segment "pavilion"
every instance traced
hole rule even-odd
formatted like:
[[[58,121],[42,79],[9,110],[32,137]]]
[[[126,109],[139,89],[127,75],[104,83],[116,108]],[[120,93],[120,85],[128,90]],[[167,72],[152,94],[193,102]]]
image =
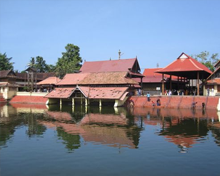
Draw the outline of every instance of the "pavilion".
[[[184,53],[182,53],[176,60],[164,68],[157,71],[155,72],[163,74],[162,75],[162,94],[163,96],[165,91],[164,88],[164,74],[169,75],[170,75],[170,80],[172,80],[172,76],[177,76],[179,81],[180,78],[181,80],[186,78],[187,79],[196,79],[197,81],[197,95],[199,95],[199,80],[203,80],[209,77],[212,73],[206,66],[194,59],[188,55]]]

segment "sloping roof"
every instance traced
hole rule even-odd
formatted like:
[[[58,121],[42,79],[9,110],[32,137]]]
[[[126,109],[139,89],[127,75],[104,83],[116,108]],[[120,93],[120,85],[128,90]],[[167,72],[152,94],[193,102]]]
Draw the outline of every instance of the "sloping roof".
[[[125,71],[129,71],[127,70],[132,69],[137,59],[138,58],[133,58],[131,59],[127,59],[113,60],[101,61],[85,62],[82,66],[80,70],[82,72],[112,72]]]
[[[16,77],[16,73],[15,75],[14,71],[10,70],[1,70],[0,73],[0,78],[10,77]],[[13,75],[14,76],[12,76],[12,75]]]
[[[78,73],[66,74],[66,76],[56,85],[95,85],[100,84],[98,85],[115,84],[139,84],[133,80],[129,78],[126,78],[127,72],[100,72],[98,73]]]
[[[47,72],[49,73],[36,73],[37,77],[37,80],[40,81],[41,81],[49,77],[54,77],[55,75],[55,73],[51,72]],[[25,73],[16,73],[16,74],[19,80],[20,79],[27,79],[27,73],[23,72]]]
[[[0,82],[0,87],[18,87],[18,85],[17,84],[13,84],[6,82]]]
[[[207,80],[211,79],[211,78],[214,74],[220,70],[220,67],[216,68],[212,74],[207,78]]]
[[[69,98],[72,94],[74,92],[75,88],[55,88],[54,90],[49,93],[44,97],[48,98]]]
[[[56,89],[49,93],[44,97],[51,98],[69,98],[72,94],[74,91],[79,90],[83,93],[86,98],[93,99],[120,99],[126,92],[128,88],[126,87],[91,87],[79,86],[76,88],[54,88]]]
[[[91,73],[86,76],[79,84],[83,85],[94,84],[139,84],[133,80],[129,78],[126,78],[127,72],[100,72],[98,73]]]
[[[156,72],[158,73],[171,74],[173,75],[186,77],[191,78],[196,78],[197,76],[197,72],[200,72],[200,78],[207,78],[212,72],[204,65],[191,57],[184,53],[182,53],[176,60],[164,68],[163,68]]]
[[[145,76],[142,80],[143,83],[161,83],[162,79],[162,75],[161,73],[157,73],[157,71],[159,71],[163,68],[147,68],[149,69],[145,69],[143,73],[144,77]],[[170,78],[170,75],[164,74],[164,77],[165,81]],[[176,76],[172,76],[172,80],[175,81],[179,80],[178,79],[178,77]]]
[[[92,99],[120,99],[127,90],[129,88],[125,87],[92,87],[91,89],[90,87],[89,94],[89,98]]]
[[[59,78],[55,77],[49,77],[45,79],[44,80],[37,83],[37,85],[52,85],[53,83],[53,85],[57,84],[60,80]]]
[[[78,89],[81,90],[82,93],[87,97],[91,99],[120,99],[126,92],[128,88],[126,87],[91,87],[79,86]]]
[[[90,73],[72,73],[70,74],[66,74],[63,79],[59,82],[58,81],[57,85],[76,85],[80,83],[80,81],[81,81]]]
[[[209,85],[220,85],[220,78],[214,78],[216,79],[208,80],[207,83]]]

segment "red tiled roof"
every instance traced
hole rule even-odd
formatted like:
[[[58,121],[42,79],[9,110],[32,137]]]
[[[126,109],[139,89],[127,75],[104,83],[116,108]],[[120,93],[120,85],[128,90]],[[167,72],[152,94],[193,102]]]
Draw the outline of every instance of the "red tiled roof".
[[[215,84],[220,85],[220,78],[214,78],[216,79],[209,80],[208,79],[207,84]]]
[[[55,88],[55,89],[46,95],[45,97],[50,98],[69,98],[72,94],[74,92],[75,88]]]
[[[74,91],[79,90],[83,93],[85,97],[87,97],[91,99],[120,99],[126,92],[128,88],[129,87],[91,87],[79,86],[76,88],[57,88],[51,92],[46,95],[45,97],[50,98],[69,98],[72,94]]]
[[[96,73],[78,73],[66,74],[66,76],[56,85],[90,85],[105,84],[103,85],[110,84],[139,84],[133,80],[129,78],[126,78],[127,72],[98,72]]]
[[[135,58],[131,58],[133,59],[127,59],[115,60],[101,61],[85,62],[82,66],[80,70],[82,72],[114,72],[123,71],[127,71],[133,67],[137,59]]]
[[[66,74],[63,79],[59,82],[58,81],[57,85],[76,85],[80,83],[80,81],[81,81],[90,73],[72,73],[70,74]]]
[[[176,60],[164,68],[163,68],[156,72],[159,73],[169,73],[180,72],[184,72],[201,71],[207,74],[208,75],[213,73],[204,65],[191,57],[184,53],[182,53]]]
[[[80,86],[79,89],[83,92],[85,96],[90,98],[91,99],[120,99],[126,92],[128,88],[126,87],[86,87]]]
[[[100,72],[98,73],[91,73],[89,74],[81,81],[80,82],[81,85],[95,84],[139,84],[130,78],[126,78],[127,72]]]
[[[92,123],[92,124],[96,123],[101,124],[114,124],[127,125],[128,120],[124,114],[123,116],[122,112],[120,115],[104,114],[105,115],[101,114],[97,114],[89,113],[90,114],[86,114],[80,122],[80,125],[84,125]]]
[[[157,73],[157,71],[159,71],[163,68],[148,68],[150,69],[145,69],[143,75],[146,77],[143,77],[142,82],[145,83],[161,83],[162,79],[162,75],[161,73]],[[164,74],[164,78],[165,80],[170,78],[170,75]],[[178,77],[176,76],[172,76],[172,80],[177,81],[178,79]]]
[[[44,80],[37,83],[37,85],[49,85],[53,84],[53,85],[57,84],[60,80],[59,78],[55,77],[49,77],[45,79]]]

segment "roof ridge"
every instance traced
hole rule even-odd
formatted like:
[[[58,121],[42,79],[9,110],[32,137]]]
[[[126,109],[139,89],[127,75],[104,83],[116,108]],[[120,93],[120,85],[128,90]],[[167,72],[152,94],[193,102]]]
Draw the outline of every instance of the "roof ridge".
[[[204,70],[203,69],[197,66],[192,59],[194,58],[189,58],[190,62],[197,68],[200,70]]]
[[[110,60],[106,60],[92,61],[87,61],[84,63],[89,62],[100,62],[111,61],[115,61],[128,60],[134,60],[138,58],[129,58],[127,59],[120,59]]]

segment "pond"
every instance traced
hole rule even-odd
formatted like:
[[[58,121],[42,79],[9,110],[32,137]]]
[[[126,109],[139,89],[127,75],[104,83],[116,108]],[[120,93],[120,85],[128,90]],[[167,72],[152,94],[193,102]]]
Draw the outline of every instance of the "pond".
[[[119,175],[134,176],[139,175],[160,176],[169,176],[173,175],[184,176],[193,176],[197,175],[202,176],[215,176],[220,175],[220,125],[218,112],[213,110],[209,111],[193,111],[189,109],[146,109],[141,108],[131,109],[104,107],[100,108],[96,107],[71,107],[70,105],[56,106],[14,104],[12,105],[0,105],[0,176],[12,176],[16,175],[29,176],[51,176],[78,175],[82,176],[91,175]]]

